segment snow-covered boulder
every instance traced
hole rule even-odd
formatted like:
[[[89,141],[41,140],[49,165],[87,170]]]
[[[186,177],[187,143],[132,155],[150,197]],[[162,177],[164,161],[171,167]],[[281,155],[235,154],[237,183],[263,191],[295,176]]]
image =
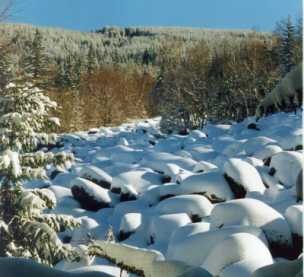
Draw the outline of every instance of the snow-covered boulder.
[[[246,162],[240,159],[232,158],[227,161],[224,166],[225,177],[229,183],[231,189],[234,193],[236,198],[240,198],[245,197],[246,193],[251,192],[258,192],[262,194],[265,192],[265,187],[261,178],[257,170],[253,166]]]
[[[213,199],[229,200],[233,198],[233,194],[228,184],[221,173],[217,171],[199,174],[191,176],[187,178],[181,183],[180,190],[180,194],[204,194],[210,199],[215,198]]]
[[[132,185],[123,185],[119,187],[120,191],[120,200],[121,202],[125,201],[129,201],[136,200],[138,196],[138,193]]]
[[[146,203],[140,200],[135,200],[137,201],[133,201],[121,202],[116,205],[115,206],[110,218],[109,219],[109,224],[111,224],[113,228],[115,233],[119,234],[119,229],[122,219],[123,218],[125,214],[132,213],[138,213],[143,214],[147,211],[147,207]]]
[[[248,163],[254,167],[256,168],[259,167],[264,166],[264,162],[261,160],[257,158],[253,157],[246,157],[242,160]]]
[[[253,156],[258,159],[265,161],[277,153],[283,151],[281,147],[277,145],[269,144],[267,145],[266,145],[254,153]]]
[[[298,205],[294,205],[289,207],[285,212],[285,217],[287,221],[288,222],[292,233],[302,237],[303,235],[303,205],[301,204]]]
[[[204,173],[215,170],[218,168],[217,166],[209,162],[203,161],[201,161],[194,167],[193,172],[198,173]]]
[[[126,239],[140,227],[142,222],[142,215],[139,213],[128,213],[124,215],[121,221],[119,231],[119,240],[121,241]]]
[[[286,187],[289,188],[296,185],[297,178],[299,174],[303,168],[304,162],[304,158],[302,154],[295,151],[284,151],[274,155],[271,159],[270,168],[270,173],[279,181]]]
[[[241,261],[233,263],[222,270],[219,276],[222,277],[233,277],[237,276],[238,277],[251,277],[253,273],[254,272],[258,269],[268,265],[273,264],[273,262],[268,258],[265,259],[265,255],[261,256],[259,255],[258,257],[252,256],[250,258],[241,260]]]
[[[88,180],[81,178],[78,177],[73,180],[71,184],[71,190],[74,197],[80,204],[82,208],[88,210],[92,211],[96,211],[102,208],[104,208],[109,207],[112,201],[112,200],[109,194],[109,191]]]
[[[155,247],[160,249],[164,251],[164,253],[166,252],[168,244],[168,238],[172,235],[173,231],[180,227],[185,225],[191,223],[191,221],[189,217],[186,213],[174,213],[176,214],[156,215],[151,218],[151,219],[148,232],[151,245],[152,244],[156,244]]]
[[[252,277],[274,277],[272,276],[279,277],[285,277],[290,276],[299,277],[303,276],[303,259],[301,258],[302,259],[298,259],[291,261],[280,261],[273,264],[272,265],[268,265],[264,267],[257,269],[252,275]]]
[[[95,232],[94,229],[100,225],[93,219],[89,217],[85,216],[80,218],[81,222],[81,223],[80,227],[74,230],[71,240],[71,244],[74,246],[76,246],[80,244],[85,244],[89,242],[90,238],[92,239],[96,239],[94,232]]]
[[[109,275],[105,273],[93,271],[89,272],[68,272],[59,270],[40,264],[29,259],[13,258],[0,258],[0,275],[4,277],[14,277],[18,276],[27,277],[42,277],[40,276],[49,277],[96,277],[113,277],[113,275]]]
[[[164,172],[164,168],[166,164],[175,164],[181,168],[187,170],[192,171],[195,166],[198,163],[192,159],[188,158],[184,158],[173,154],[162,152],[150,152],[152,153],[147,153],[141,162],[143,166],[147,167],[159,172]]]
[[[289,134],[285,136],[282,137],[281,141],[281,145],[283,149],[288,150],[293,150],[302,149],[303,147],[303,135],[304,131],[303,128],[300,128],[293,131]]]
[[[179,195],[181,196],[176,196],[162,201],[155,207],[156,211],[162,214],[186,213],[188,214],[192,221],[196,222],[207,216],[209,216],[213,207],[212,203],[205,197],[200,195]]]
[[[209,253],[201,266],[214,276],[219,276],[224,269],[228,266],[237,262],[244,260],[255,258],[258,252],[259,259],[262,261],[261,266],[273,263],[272,257],[268,249],[264,243],[258,238],[251,234],[240,233],[227,236],[224,240],[214,246]],[[241,276],[237,274],[236,276]]]
[[[228,133],[231,128],[232,125],[224,124],[219,124],[215,125],[211,124],[207,124],[203,129],[203,130],[208,136],[209,137],[217,137],[222,136]]]
[[[188,150],[191,154],[194,160],[199,161],[197,162],[204,161],[210,161],[216,158],[218,154],[219,153],[212,148],[207,147],[204,145],[202,146],[196,146],[189,149]]]
[[[194,137],[196,139],[202,139],[207,138],[206,132],[205,134],[203,131],[196,129],[198,130],[194,130],[190,132],[190,136]]]
[[[247,142],[243,144],[243,148],[246,154],[250,156],[257,152],[257,151],[261,150],[267,145],[271,144],[275,144],[277,143],[276,141],[272,139],[267,137],[259,136],[259,137],[250,138]]]
[[[85,166],[81,169],[79,173],[79,177],[87,179],[95,183],[104,188],[109,189],[111,188],[112,178],[111,176],[101,169],[91,165],[89,166]]]
[[[202,233],[210,231],[210,223],[208,222],[197,222],[195,223],[191,223],[184,226],[180,227],[173,232],[170,238],[170,245],[175,245],[175,243],[178,244],[186,239],[190,236],[200,233]]]
[[[261,201],[254,199],[246,198],[244,199],[240,199],[228,201],[224,203],[221,203],[215,206],[211,213],[211,228],[221,228],[234,225],[243,225],[259,227],[264,231],[273,253],[277,255],[285,255],[284,251],[290,249],[292,242],[290,229],[286,220],[282,215],[271,207]]]
[[[163,179],[163,183],[173,182],[175,183],[179,183],[186,178],[191,175],[193,175],[194,174],[190,171],[184,169],[175,164],[167,163],[169,164],[164,164],[163,171],[164,174]]]
[[[187,236],[181,235],[181,236],[173,234],[170,238],[167,252],[165,257],[169,260],[174,260],[181,261],[193,266],[201,266],[213,248],[227,237],[233,234],[244,233],[248,233],[253,235],[257,237],[267,246],[268,244],[263,231],[259,228],[251,226],[231,226],[226,228],[212,230],[204,232],[204,228],[201,233],[200,231],[191,233]]]
[[[119,174],[113,178],[112,185],[113,188],[121,189],[123,186],[128,185],[132,186],[137,193],[141,194],[147,190],[150,186],[155,185],[161,185],[162,183],[162,175],[145,169],[139,169],[137,170],[133,170]]]

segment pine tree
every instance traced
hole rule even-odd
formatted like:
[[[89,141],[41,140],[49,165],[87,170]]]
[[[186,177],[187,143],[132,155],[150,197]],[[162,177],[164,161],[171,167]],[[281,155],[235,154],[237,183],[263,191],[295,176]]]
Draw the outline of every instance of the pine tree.
[[[0,239],[0,256],[14,256],[31,258],[43,263],[52,265],[65,258],[70,260],[77,255],[69,244],[63,244],[56,233],[67,228],[73,228],[79,225],[78,221],[72,217],[49,213],[56,204],[56,199],[53,193],[47,189],[38,189],[28,190],[23,187],[24,181],[47,178],[45,167],[52,164],[58,167],[65,167],[73,160],[73,156],[64,152],[55,154],[36,150],[38,145],[56,142],[56,135],[44,133],[45,129],[59,123],[56,118],[49,117],[48,113],[56,107],[56,103],[52,101],[31,83],[25,83],[21,81],[10,83],[1,91],[0,104]]]
[[[275,32],[278,38],[279,42],[279,46],[278,50],[279,54],[279,57],[281,61],[281,68],[282,74],[283,76],[290,71],[295,64],[294,61],[295,50],[296,44],[296,29],[292,22],[292,20],[290,16],[287,19],[283,20],[277,24],[276,32]]]

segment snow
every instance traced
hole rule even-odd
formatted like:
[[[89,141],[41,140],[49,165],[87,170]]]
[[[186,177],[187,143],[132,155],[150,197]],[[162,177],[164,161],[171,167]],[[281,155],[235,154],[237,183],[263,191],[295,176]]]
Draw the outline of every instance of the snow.
[[[271,160],[270,167],[275,169],[274,177],[286,187],[290,187],[295,186],[298,175],[303,167],[304,163],[304,158],[302,154],[294,151],[293,152],[289,151],[284,151],[274,155]]]
[[[253,154],[254,157],[260,159],[260,160],[264,160],[271,157],[275,154],[280,152],[283,151],[281,147],[277,145],[269,144],[264,147],[262,147],[257,151]]]
[[[125,185],[131,185],[137,193],[142,193],[146,191],[150,186],[155,185],[160,185],[162,184],[161,175],[157,173],[144,169],[140,169],[136,170],[131,170],[127,172],[122,173],[118,175],[113,178],[113,182],[112,184],[114,188],[121,188]]]
[[[101,186],[106,188],[110,188],[112,181],[112,177],[105,172],[101,169],[95,166],[89,165],[91,166],[86,166],[82,167],[79,173],[79,177],[85,178],[97,183]]]
[[[166,252],[167,247],[168,243],[168,239],[174,230],[191,222],[190,218],[189,217],[186,213],[177,213],[173,214],[157,215],[152,217],[151,220],[148,233],[151,240],[152,239],[159,246],[156,246],[165,252]]]
[[[262,149],[267,145],[274,145],[278,143],[276,141],[272,139],[267,137],[260,136],[258,137],[252,138],[247,140],[243,145],[244,152],[249,156],[253,155],[253,154]]]
[[[242,225],[259,227],[264,231],[267,238],[270,243],[276,243],[282,245],[291,246],[291,233],[287,222],[283,216],[278,212],[266,204],[259,200],[247,198],[244,199],[240,199],[228,201],[227,202],[216,205],[211,214],[211,228],[222,228],[223,226]]]
[[[218,276],[224,268],[232,264],[240,261],[254,258],[258,252],[259,259],[263,261],[262,265],[269,264],[273,263],[272,257],[268,249],[264,243],[255,236],[250,234],[240,233],[228,236],[213,248],[203,262],[202,267],[208,271],[214,276]]]
[[[48,277],[64,277],[69,276],[82,277],[109,277],[115,275],[110,275],[102,271],[93,271],[87,272],[80,270],[74,273],[72,272],[67,272],[47,267],[47,266],[39,264],[30,260],[23,259],[17,258],[0,258],[0,271],[2,276],[13,277],[17,276],[32,277],[39,277],[43,276]]]
[[[228,184],[224,178],[222,173],[216,171],[212,171],[214,172],[203,173],[190,176],[184,180],[181,184],[180,190],[182,194],[199,193],[205,193],[208,195],[214,195],[219,198],[226,200],[229,200],[233,198],[232,192]]]
[[[298,276],[298,277],[302,276],[303,272],[303,259],[301,258],[302,259],[297,259],[293,261],[282,261],[266,266],[260,268],[255,271],[252,276],[255,277],[260,277],[283,276],[281,277],[290,276]]]
[[[53,212],[76,216],[81,222],[81,226],[73,231],[60,232],[60,238],[71,236],[73,244],[81,249],[80,244],[85,244],[91,239],[96,239],[98,244],[102,245],[106,253],[118,261],[142,269],[147,276],[210,276],[204,269],[221,277],[250,276],[266,265],[276,266],[278,262],[273,263],[269,252],[273,253],[273,245],[292,247],[292,235],[302,236],[302,220],[303,208],[296,196],[296,181],[300,172],[303,168],[303,153],[294,149],[302,144],[303,131],[302,126],[302,112],[296,113],[278,113],[261,119],[256,123],[260,130],[248,130],[248,124],[254,122],[254,118],[249,118],[242,122],[229,125],[215,125],[210,123],[202,130],[190,131],[189,136],[163,135],[159,129],[159,118],[133,122],[116,127],[95,128],[94,133],[82,132],[61,135],[61,140],[64,145],[60,149],[75,153],[75,162],[70,169],[64,170],[49,180],[27,183],[26,191],[47,186],[56,199],[57,207]],[[120,271],[118,267],[101,258],[87,259],[83,258],[79,263],[68,263],[58,264],[58,269],[68,270],[69,274],[87,274],[91,271],[97,271],[99,276],[103,273],[119,277]],[[105,234],[111,226],[117,240],[122,231],[125,235],[122,244],[104,242]],[[236,199],[231,180],[240,185],[245,192],[242,199]],[[75,187],[79,187],[86,199],[75,197]],[[92,209],[87,209],[84,201],[100,204]],[[11,165],[12,155],[7,155],[2,164]],[[122,276],[131,276],[125,271]],[[51,169],[46,173],[51,176]],[[33,200],[29,193],[29,201]],[[54,148],[54,153],[59,150]]]
[[[260,239],[266,246],[268,245],[267,241],[263,232],[260,228],[249,226],[230,226],[230,227],[214,230],[205,231],[201,232],[200,231],[191,233],[185,237],[181,235],[181,240],[176,240],[173,234],[170,239],[166,256],[167,260],[174,260],[181,261],[193,266],[200,266],[202,265],[212,249],[217,245],[220,245],[224,239],[233,234],[246,233],[252,234]],[[229,254],[230,249],[225,251]]]
[[[244,188],[246,192],[253,192],[253,191],[257,192],[264,193],[265,189],[265,187],[261,178],[258,172],[253,166],[246,162],[240,159],[232,158],[227,161],[224,166],[224,172],[238,184]]]
[[[71,181],[71,188],[76,187],[77,187],[84,190],[87,194],[97,201],[102,203],[109,204],[113,201],[112,200],[108,190],[104,189],[103,188],[88,180],[78,177]]]
[[[120,232],[128,233],[132,233],[136,231],[140,226],[142,222],[142,215],[139,213],[128,213],[123,216],[123,217],[120,224],[120,229],[119,227]]]
[[[293,205],[289,207],[288,207],[286,211],[285,212],[285,217],[287,221],[288,222],[292,233],[295,234],[296,234],[302,237],[303,235],[303,205]]]
[[[265,258],[265,255],[257,258],[255,257],[251,257],[247,259],[242,259],[241,261],[233,263],[233,264],[228,266],[222,270],[219,276],[222,277],[236,277],[234,276],[241,277],[251,277],[254,272],[258,269],[268,265],[272,264],[272,260],[270,260],[268,254]]]
[[[155,207],[157,212],[161,214],[183,213],[187,213],[190,218],[194,215],[198,216],[201,218],[203,218],[210,215],[213,206],[209,200],[205,197],[200,195],[182,195],[174,197],[162,201]]]

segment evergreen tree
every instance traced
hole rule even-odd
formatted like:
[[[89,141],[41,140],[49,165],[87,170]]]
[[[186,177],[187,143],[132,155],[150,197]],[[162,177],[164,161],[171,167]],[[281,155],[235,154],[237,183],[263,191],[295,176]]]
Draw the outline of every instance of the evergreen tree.
[[[35,80],[39,81],[40,84],[42,82],[42,78],[46,76],[47,70],[47,62],[45,54],[45,50],[43,44],[43,38],[41,33],[37,28],[36,30],[32,45],[33,67],[33,76]]]
[[[74,258],[76,254],[70,245],[62,243],[58,237],[57,232],[78,226],[79,222],[72,217],[63,215],[51,214],[50,210],[56,205],[56,199],[53,193],[47,189],[38,189],[28,190],[23,187],[25,181],[47,178],[45,167],[52,164],[58,167],[65,167],[72,161],[73,156],[64,152],[56,153],[38,151],[37,147],[41,144],[47,144],[56,142],[56,135],[44,133],[44,130],[58,123],[58,119],[47,116],[49,112],[56,107],[56,103],[52,101],[37,88],[31,84],[20,81],[10,83],[1,91],[0,106],[0,239],[0,255],[32,258],[40,262],[52,265],[65,258]]]
[[[276,30],[276,34],[278,38],[279,42],[278,53],[279,51],[279,56],[281,63],[281,71],[283,76],[290,71],[295,64],[294,57],[295,53],[296,41],[296,29],[292,22],[292,20],[290,16],[287,19],[283,20],[277,24]]]

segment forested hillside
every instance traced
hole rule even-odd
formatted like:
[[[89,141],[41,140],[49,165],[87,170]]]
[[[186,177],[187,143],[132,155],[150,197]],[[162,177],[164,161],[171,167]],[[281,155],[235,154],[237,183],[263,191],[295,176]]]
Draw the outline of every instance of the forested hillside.
[[[105,27],[94,32],[87,33],[51,28],[38,28],[28,25],[0,24],[0,35],[3,41],[2,45],[0,66],[11,69],[6,74],[21,78],[27,76],[34,80],[37,85],[45,90],[61,107],[58,114],[62,120],[62,131],[117,124],[132,119],[158,115],[163,115],[163,130],[170,131],[174,129],[195,128],[203,125],[207,119],[216,121],[239,120],[254,113],[259,100],[272,89],[283,74],[281,68],[279,35],[250,31],[234,31],[182,28],[131,28]],[[291,46],[296,50],[297,28],[293,26],[292,31],[295,43]],[[300,60],[299,54],[292,50],[293,65]],[[288,27],[284,22],[283,29]]]

